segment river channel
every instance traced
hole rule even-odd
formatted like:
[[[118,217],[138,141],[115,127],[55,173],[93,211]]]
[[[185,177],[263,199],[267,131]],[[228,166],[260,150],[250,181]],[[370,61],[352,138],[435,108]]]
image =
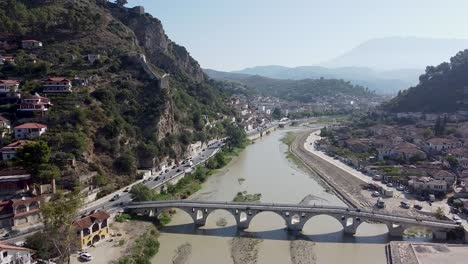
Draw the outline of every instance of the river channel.
[[[300,235],[292,235],[287,232],[283,219],[274,213],[264,212],[256,216],[245,231],[237,231],[234,217],[226,212],[219,210],[210,214],[204,227],[196,230],[190,217],[182,212],[178,212],[168,226],[162,228],[160,239],[160,250],[151,263],[199,264],[214,263],[256,263],[261,264],[286,263],[362,263],[366,264],[386,263],[384,247],[388,240],[386,233],[387,229],[384,225],[364,223],[359,227],[355,236],[345,236],[342,231],[342,226],[336,219],[325,216],[317,216],[308,221]],[[289,130],[278,130],[248,146],[230,165],[217,174],[210,177],[201,190],[191,197],[195,200],[231,201],[238,192],[261,193],[261,202],[294,203],[336,205],[345,205],[336,196],[326,190],[317,177],[308,175],[286,158],[287,146],[280,141]]]

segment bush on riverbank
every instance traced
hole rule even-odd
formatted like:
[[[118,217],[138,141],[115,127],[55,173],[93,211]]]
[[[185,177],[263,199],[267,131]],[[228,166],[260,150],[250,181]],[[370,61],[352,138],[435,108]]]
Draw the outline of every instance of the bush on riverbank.
[[[234,197],[233,201],[236,202],[260,202],[261,198],[261,193],[252,194],[248,194],[245,190],[244,192],[238,192],[236,196]]]
[[[132,247],[131,252],[129,256],[125,256],[118,260],[117,264],[149,264],[151,263],[150,259],[156,255],[159,250],[160,242],[159,244],[158,238],[159,234],[157,230],[153,227],[141,236],[135,241],[135,245]]]

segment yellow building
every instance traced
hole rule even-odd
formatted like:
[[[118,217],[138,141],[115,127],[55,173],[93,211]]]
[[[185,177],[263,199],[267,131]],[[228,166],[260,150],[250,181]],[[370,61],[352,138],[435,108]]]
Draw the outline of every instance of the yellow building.
[[[93,213],[73,222],[73,224],[77,229],[77,235],[80,240],[79,244],[81,249],[86,248],[108,237],[110,233],[109,222],[110,215],[104,211],[97,211]]]

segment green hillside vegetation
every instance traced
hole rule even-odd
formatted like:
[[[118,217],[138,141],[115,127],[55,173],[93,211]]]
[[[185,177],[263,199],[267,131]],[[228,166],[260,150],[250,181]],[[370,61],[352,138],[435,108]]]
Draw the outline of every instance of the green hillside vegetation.
[[[147,14],[141,15],[107,1],[84,0],[80,1],[46,1],[8,0],[0,2],[0,32],[11,33],[18,43],[23,39],[36,39],[43,42],[43,48],[30,51],[19,49],[7,50],[8,55],[15,55],[15,63],[7,63],[1,68],[0,78],[20,78],[24,80],[20,88],[23,97],[42,92],[41,80],[49,76],[59,76],[71,79],[77,76],[90,82],[87,86],[74,87],[71,95],[49,95],[53,105],[44,117],[17,112],[17,103],[5,102],[0,105],[0,113],[17,125],[26,122],[36,122],[48,125],[48,131],[41,138],[50,149],[50,160],[44,163],[52,166],[53,173],[58,166],[62,173],[59,184],[70,189],[79,184],[76,176],[94,171],[99,172],[93,183],[103,188],[103,195],[111,190],[129,183],[137,178],[136,168],[147,168],[167,157],[181,160],[189,144],[199,140],[204,141],[224,134],[226,123],[218,120],[221,115],[230,115],[232,111],[224,105],[225,94],[211,82],[206,80],[198,64],[185,49],[170,41],[164,33],[161,22]],[[169,89],[162,89],[159,80],[151,79],[138,62],[138,54],[145,54],[150,67],[160,75],[169,73]],[[86,54],[99,54],[101,58],[91,65],[86,59]],[[152,38],[162,45],[140,45],[146,38]],[[65,161],[72,159],[77,161],[77,168],[70,168]],[[14,141],[7,139],[3,143]]]
[[[393,99],[383,106],[386,110],[394,112],[453,112],[459,110],[468,110],[468,49],[458,53],[447,62],[442,63],[437,66],[427,66],[425,74],[421,75],[419,84],[401,92]]]
[[[274,79],[256,75],[252,76],[238,74],[234,74],[233,81],[228,81],[226,80],[230,75],[223,76],[223,88],[231,92],[237,92],[245,94],[259,94],[267,96],[272,96],[291,101],[308,102],[312,102],[316,100],[320,97],[326,96],[333,97],[343,95],[355,96],[365,98],[375,96],[375,93],[364,87],[351,84],[350,82],[338,79],[326,79],[322,78],[316,79],[291,80],[281,79]],[[238,82],[238,86],[234,84]],[[214,76],[220,76],[218,74]]]

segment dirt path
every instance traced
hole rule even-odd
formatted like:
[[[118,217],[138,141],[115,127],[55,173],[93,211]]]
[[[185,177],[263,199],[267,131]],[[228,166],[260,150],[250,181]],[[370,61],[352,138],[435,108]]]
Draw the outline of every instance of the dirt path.
[[[312,131],[310,130],[298,133],[298,135],[291,145],[291,152],[297,156],[304,164],[305,167],[314,173],[318,174],[324,182],[331,186],[336,194],[349,205],[355,207],[369,207],[369,204],[366,198],[361,195],[362,186],[365,182],[353,176],[339,168],[323,160],[312,153],[305,149],[304,144],[306,142],[307,138]]]

